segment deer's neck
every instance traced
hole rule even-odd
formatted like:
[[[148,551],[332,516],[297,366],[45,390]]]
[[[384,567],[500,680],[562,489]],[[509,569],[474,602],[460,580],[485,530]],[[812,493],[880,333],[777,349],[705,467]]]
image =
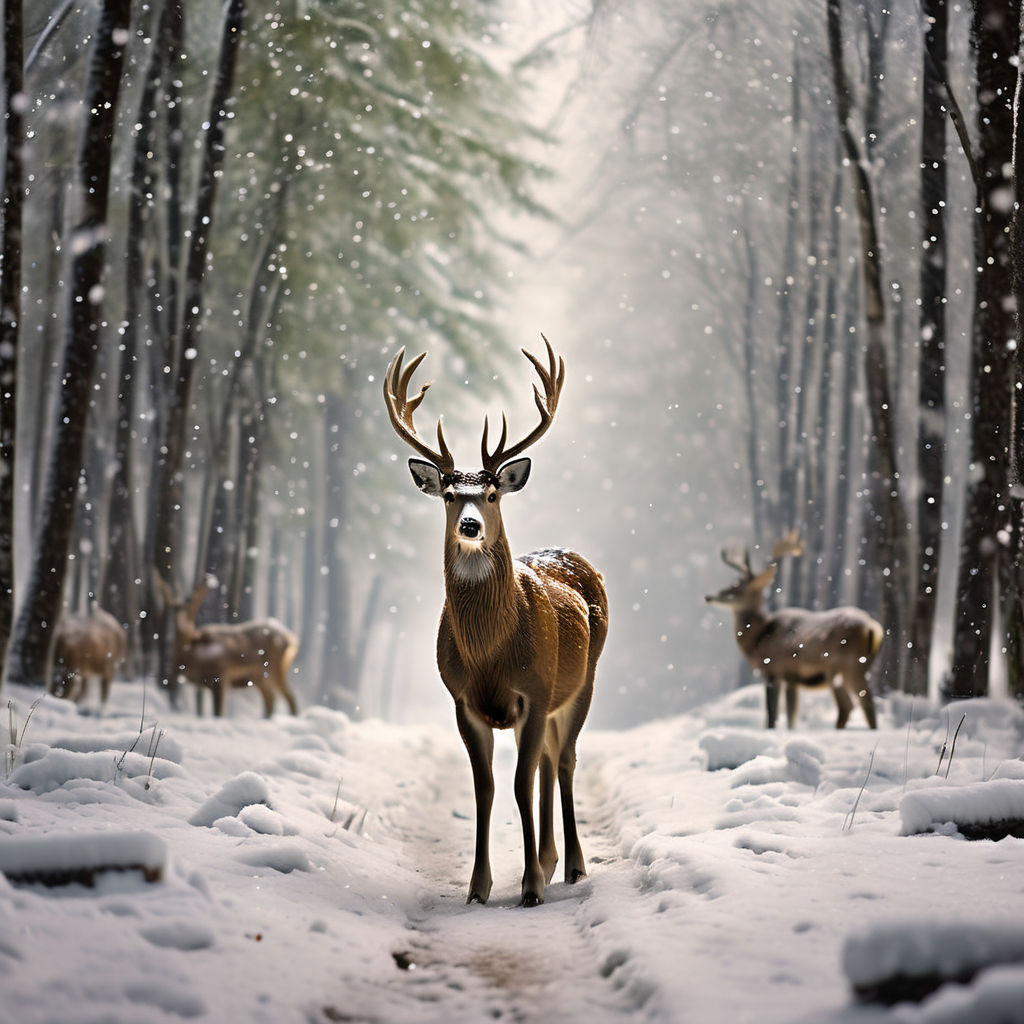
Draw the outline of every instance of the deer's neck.
[[[444,566],[448,615],[460,653],[468,666],[485,664],[504,647],[516,628],[518,616],[518,586],[512,555],[506,538],[502,535],[492,546],[473,551],[462,547],[456,541],[446,544]]]
[[[770,617],[758,606],[734,609],[735,624],[737,641],[742,651],[749,657],[753,655],[766,636],[771,627]]]

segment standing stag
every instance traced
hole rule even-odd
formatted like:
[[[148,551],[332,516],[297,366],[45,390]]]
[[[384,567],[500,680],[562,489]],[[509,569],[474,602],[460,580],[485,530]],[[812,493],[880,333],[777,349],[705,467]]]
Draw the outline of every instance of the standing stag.
[[[862,610],[851,606],[819,611],[788,607],[771,613],[762,610],[763,589],[773,582],[781,557],[803,553],[796,531],[776,542],[772,559],[758,575],[753,574],[748,550],[741,559],[723,550],[722,561],[742,574],[736,582],[718,593],[706,596],[706,602],[732,609],[734,613],[737,643],[753,669],[761,673],[766,683],[767,728],[775,728],[780,682],[785,686],[787,724],[794,729],[798,710],[799,686],[830,686],[838,708],[837,729],[845,726],[857,697],[871,729],[877,728],[874,704],[866,674],[879,649],[884,633],[883,626]]]
[[[105,704],[109,696],[115,666],[126,657],[126,637],[121,625],[113,615],[98,606],[94,606],[87,614],[74,614],[62,616],[57,626],[54,639],[53,670],[50,692],[81,703],[87,693],[90,676],[99,678],[101,704]]]
[[[276,696],[283,696],[292,714],[298,714],[297,702],[288,684],[288,675],[299,646],[298,637],[274,618],[230,624],[217,623],[196,627],[196,616],[209,590],[208,584],[199,585],[184,601],[178,598],[160,574],[154,574],[154,581],[167,603],[175,612],[174,664],[176,671],[196,686],[196,714],[202,715],[204,689],[209,688],[213,696],[213,714],[218,717],[223,714],[226,690],[254,685],[262,695],[265,717],[271,717]]]
[[[493,797],[493,729],[514,729],[518,751],[513,788],[522,823],[525,859],[520,905],[540,905],[558,860],[553,827],[554,780],[557,772],[564,829],[566,882],[574,883],[587,874],[578,836],[573,801],[576,741],[591,704],[596,664],[607,634],[608,601],[601,575],[579,555],[562,549],[542,550],[513,559],[502,522],[501,498],[522,489],[529,477],[531,460],[517,457],[545,433],[553,420],[564,379],[564,365],[546,340],[548,367],[523,349],[539,376],[545,392],[533,387],[541,422],[519,442],[506,448],[507,425],[503,414],[501,436],[494,451],[488,451],[488,426],[485,418],[481,448],[482,470],[458,471],[437,422],[437,451],[425,444],[412,422],[429,384],[409,399],[409,381],[426,352],[402,369],[404,349],[395,356],[385,376],[384,395],[391,421],[398,435],[423,457],[408,461],[415,484],[424,494],[443,498],[446,516],[443,563],[446,597],[436,642],[439,672],[455,703],[456,721],[471,762],[477,811],[475,855],[467,902],[487,903],[493,882],[489,860],[489,823]],[[533,786],[540,767],[539,852],[534,830]]]

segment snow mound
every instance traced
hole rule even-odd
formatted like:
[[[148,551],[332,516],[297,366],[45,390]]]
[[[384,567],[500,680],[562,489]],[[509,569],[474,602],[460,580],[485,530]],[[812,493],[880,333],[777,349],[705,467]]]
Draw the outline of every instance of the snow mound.
[[[179,742],[153,726],[141,732],[124,732],[107,735],[90,733],[81,735],[60,736],[50,741],[50,747],[81,753],[108,751],[122,752],[129,751],[150,757],[154,751],[158,753],[161,759],[181,765],[183,757],[183,748]]]
[[[1003,778],[977,784],[955,787],[945,786],[918,790],[905,795],[900,802],[899,809],[904,835],[941,831],[946,823],[952,823],[960,833],[970,838],[1002,838],[1008,835],[1024,836],[1024,779]]]
[[[265,779],[253,771],[245,771],[223,785],[217,793],[204,802],[189,819],[190,824],[202,827],[211,827],[222,818],[237,817],[242,810],[253,805],[265,805],[269,807],[269,790]]]
[[[919,1001],[948,982],[969,983],[982,970],[993,966],[1024,965],[1024,925],[1016,923],[909,919],[876,923],[847,936],[841,954],[842,969],[860,1001],[888,1004],[909,1000]]]
[[[1002,762],[992,774],[992,778],[1024,780],[1024,759],[1009,759]]]
[[[155,881],[162,877],[166,859],[166,844],[153,834],[144,832],[76,832],[39,835],[17,835],[9,837],[0,845],[0,872],[12,881],[39,882],[49,885],[76,882],[93,885],[97,874],[113,870],[119,871],[136,870],[142,872],[147,881]]]
[[[35,747],[25,752],[25,760],[13,770],[8,780],[13,786],[39,794],[53,792],[72,782],[83,780],[104,783],[113,782],[123,777],[134,778],[152,777],[160,780],[180,775],[181,771],[178,765],[161,757],[153,758],[136,753],[117,753],[111,750],[79,752],[64,749]]]
[[[816,744],[808,740],[798,739],[786,744],[781,758],[764,755],[758,756],[738,769],[732,783],[733,788],[745,785],[767,785],[772,783],[793,782],[814,788],[820,784],[822,767],[825,757],[824,751]]]
[[[716,771],[722,769],[735,769],[759,756],[775,750],[775,744],[772,738],[763,732],[755,732],[744,730],[718,730],[706,732],[700,737],[699,746],[706,756],[706,767],[708,771]]]

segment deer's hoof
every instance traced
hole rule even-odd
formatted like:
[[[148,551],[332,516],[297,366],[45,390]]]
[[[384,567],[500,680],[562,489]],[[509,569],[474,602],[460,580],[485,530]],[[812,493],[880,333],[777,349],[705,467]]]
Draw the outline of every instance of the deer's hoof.
[[[465,903],[468,905],[475,904],[483,905],[487,903],[487,898],[476,892],[470,892]]]
[[[520,904],[520,906],[527,907],[533,907],[541,905],[544,901],[543,896],[540,896],[532,892],[525,892],[522,897]]]
[[[566,881],[570,884],[575,884],[587,876],[586,870],[581,869],[575,869],[569,873]]]

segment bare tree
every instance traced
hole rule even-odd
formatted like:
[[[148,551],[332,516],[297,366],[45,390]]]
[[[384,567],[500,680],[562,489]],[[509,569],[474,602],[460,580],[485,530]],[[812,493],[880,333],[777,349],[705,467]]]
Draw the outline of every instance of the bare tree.
[[[915,694],[927,694],[938,584],[942,532],[945,465],[945,377],[946,343],[945,312],[947,265],[945,211],[947,194],[945,150],[947,114],[945,110],[948,12],[945,0],[924,0],[922,10],[925,20],[925,43],[923,54],[921,133],[921,178],[920,341],[918,384],[918,468],[919,486],[917,519],[919,558],[912,647],[906,689]]]
[[[1017,81],[1011,59],[1017,52],[1021,0],[974,0],[972,28],[976,59],[977,96],[975,174],[978,213],[974,217],[975,295],[971,350],[971,460],[974,471],[968,475],[960,544],[950,693],[957,696],[983,696],[989,692],[991,644],[998,614],[1000,592],[1008,595],[1015,570],[1006,546],[1011,516],[1007,483],[1010,442],[1011,356],[1015,328],[1009,302],[1013,292],[1010,253],[1010,204],[1005,201],[1012,188],[1009,172],[1013,134],[1011,101]],[[1020,674],[1021,652],[1009,652],[1011,678]]]
[[[2,207],[2,249],[0,267],[0,674],[4,665],[13,622],[14,602],[14,554],[18,352],[21,326],[21,268],[23,189],[22,149],[24,138],[23,25],[21,0],[6,0],[4,7],[4,38],[5,154]]]
[[[210,233],[225,150],[224,136],[246,6],[245,0],[229,0],[225,13],[218,66],[211,98],[204,143],[183,282],[183,307],[180,339],[171,339],[173,382],[161,456],[157,465],[154,549],[152,553],[153,564],[165,579],[175,580],[181,527],[183,455],[187,439],[187,417],[192,398],[193,382],[202,326],[203,292]]]
[[[77,164],[79,183],[79,213],[71,242],[71,289],[56,419],[47,471],[41,522],[24,601],[13,632],[8,668],[10,679],[43,687],[53,642],[54,627],[59,618],[70,549],[78,483],[84,457],[86,423],[92,379],[101,344],[101,308],[106,251],[108,202],[115,117],[125,48],[129,38],[130,0],[104,0],[88,68],[83,134]]]
[[[900,491],[892,397],[889,377],[886,314],[882,282],[882,262],[873,189],[862,150],[853,130],[851,94],[843,62],[842,22],[842,0],[827,0],[828,37],[839,128],[853,183],[861,242],[861,272],[867,336],[864,355],[867,408],[871,423],[870,454],[873,467],[873,532],[877,546],[877,565],[881,573],[882,615],[890,639],[883,652],[883,676],[890,687],[900,685],[902,651],[906,649],[910,626],[908,577],[912,570],[907,516]]]
[[[1010,695],[1019,701],[1024,699],[1024,674],[1020,667],[1021,649],[1024,644],[1024,523],[1024,165],[1024,62],[1018,62],[1013,109],[1013,134],[1012,167],[1014,202],[1011,224],[1014,307],[1016,312],[1015,339],[1012,362],[1011,439],[1009,476],[1012,530],[1009,558],[1011,574],[1004,607],[1007,621],[1009,650],[1016,660],[1011,659],[1009,685]],[[1024,5],[1022,5],[1018,23],[1019,38],[1024,40]]]

